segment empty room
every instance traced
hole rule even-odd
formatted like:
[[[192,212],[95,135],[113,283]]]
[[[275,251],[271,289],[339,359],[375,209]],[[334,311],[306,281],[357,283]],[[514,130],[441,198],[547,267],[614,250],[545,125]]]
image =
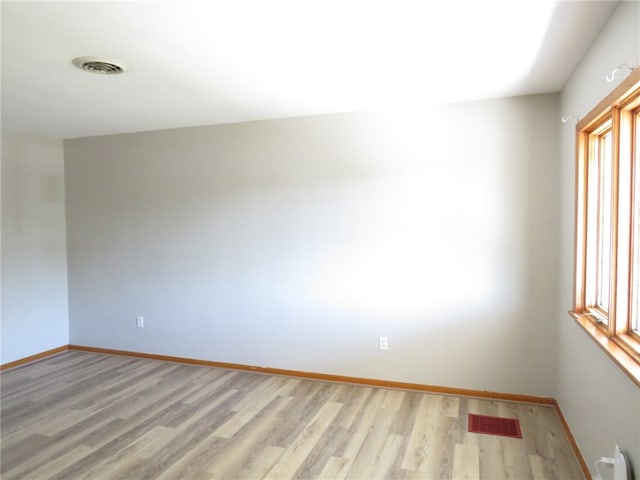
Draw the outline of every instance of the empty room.
[[[628,480],[640,475],[640,1],[372,1],[205,1],[65,2],[1,1],[1,329],[0,474],[3,479],[605,479]]]

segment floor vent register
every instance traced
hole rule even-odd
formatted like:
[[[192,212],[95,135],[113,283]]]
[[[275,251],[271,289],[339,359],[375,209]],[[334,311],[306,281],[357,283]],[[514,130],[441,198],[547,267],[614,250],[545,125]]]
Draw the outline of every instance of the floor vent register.
[[[522,433],[518,419],[471,414],[468,415],[468,431],[472,433],[495,435],[516,438],[522,438]]]

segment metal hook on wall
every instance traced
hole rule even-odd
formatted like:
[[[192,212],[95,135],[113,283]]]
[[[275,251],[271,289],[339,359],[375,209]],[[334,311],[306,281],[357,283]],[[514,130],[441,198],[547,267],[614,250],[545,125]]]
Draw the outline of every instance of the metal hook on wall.
[[[563,124],[566,124],[569,120],[574,119],[576,120],[576,124],[579,119],[579,116],[577,115],[570,115],[566,116],[563,116],[561,120]]]
[[[630,72],[634,70],[634,67],[630,66],[625,63],[623,63],[616,68],[612,70],[611,74],[606,76],[606,81],[608,82],[612,82],[615,78],[617,73],[621,71],[626,70]]]

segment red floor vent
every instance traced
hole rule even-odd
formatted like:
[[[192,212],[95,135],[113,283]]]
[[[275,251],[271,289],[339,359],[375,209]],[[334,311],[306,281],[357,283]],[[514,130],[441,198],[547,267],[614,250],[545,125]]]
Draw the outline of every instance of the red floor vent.
[[[505,418],[480,415],[473,414],[469,414],[468,425],[468,432],[503,436],[515,438],[522,438],[522,435],[518,419]]]

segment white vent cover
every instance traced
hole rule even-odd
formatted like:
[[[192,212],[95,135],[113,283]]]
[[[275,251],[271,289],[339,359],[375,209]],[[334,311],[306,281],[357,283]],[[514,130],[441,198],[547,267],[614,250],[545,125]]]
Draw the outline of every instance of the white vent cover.
[[[118,60],[107,58],[88,56],[73,58],[73,64],[79,68],[89,72],[104,75],[111,75],[125,73],[130,67],[126,64]]]
[[[614,457],[613,478],[615,480],[627,480],[631,479],[631,475],[630,468],[625,455],[621,450],[619,446],[615,445]]]

